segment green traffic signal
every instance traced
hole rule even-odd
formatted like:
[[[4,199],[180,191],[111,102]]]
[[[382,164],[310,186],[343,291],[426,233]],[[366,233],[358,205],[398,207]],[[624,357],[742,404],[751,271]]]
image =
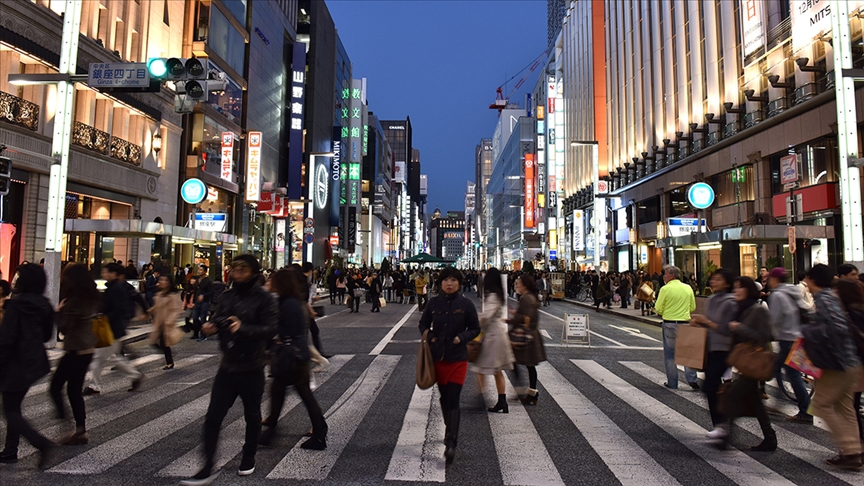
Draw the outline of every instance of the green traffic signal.
[[[157,78],[161,78],[165,76],[167,72],[167,67],[165,59],[161,58],[150,58],[147,63],[147,67],[151,77]]]

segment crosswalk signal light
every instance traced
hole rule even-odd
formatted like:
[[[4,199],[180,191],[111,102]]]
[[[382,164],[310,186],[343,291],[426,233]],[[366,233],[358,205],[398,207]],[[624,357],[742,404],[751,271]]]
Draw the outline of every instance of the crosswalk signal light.
[[[0,156],[0,196],[4,196],[8,194],[11,184],[11,174],[12,162],[10,158],[4,156]]]

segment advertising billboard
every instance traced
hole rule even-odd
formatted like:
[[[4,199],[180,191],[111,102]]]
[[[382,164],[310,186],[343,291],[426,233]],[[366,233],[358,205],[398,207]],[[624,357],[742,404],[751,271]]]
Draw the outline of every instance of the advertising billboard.
[[[257,131],[247,132],[247,159],[246,170],[245,193],[245,200],[248,202],[258,202],[261,190],[260,177],[261,149],[262,145],[262,133]]]
[[[233,168],[233,160],[234,144],[233,146],[234,137],[232,132],[223,132],[221,135],[221,178],[230,182]]]
[[[524,184],[524,227],[532,229],[536,227],[535,212],[535,179],[534,154],[525,154],[524,171],[525,169]]]

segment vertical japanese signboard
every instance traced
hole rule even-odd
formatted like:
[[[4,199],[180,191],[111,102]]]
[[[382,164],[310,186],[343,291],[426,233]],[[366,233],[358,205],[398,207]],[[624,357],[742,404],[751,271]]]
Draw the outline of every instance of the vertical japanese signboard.
[[[290,120],[289,141],[290,147],[288,159],[288,199],[302,199],[302,176],[303,156],[302,152],[303,140],[303,117],[305,102],[306,44],[302,42],[295,42],[293,47],[292,70],[292,83],[290,109]]]
[[[330,195],[329,222],[330,226],[339,226],[340,220],[340,197],[342,184],[341,183],[341,156],[342,148],[341,131],[340,127],[334,127],[332,137],[332,148],[333,156],[330,168]]]
[[[525,159],[524,166],[525,170],[524,185],[524,222],[525,228],[535,228],[536,225],[534,209],[535,205],[535,177],[534,154],[525,154]]]
[[[221,178],[230,182],[233,169],[233,157],[234,147],[233,143],[234,137],[232,132],[222,132],[221,137],[221,145],[222,149],[221,154]]]
[[[260,165],[261,157],[262,135],[260,131],[247,132],[247,139],[248,143],[247,150],[245,199],[248,202],[257,202],[260,197]]]
[[[741,28],[743,35],[742,49],[743,59],[754,53],[761,50],[765,44],[764,39],[765,33],[764,28],[762,8],[763,0],[743,0],[740,8],[742,20],[742,24]]]

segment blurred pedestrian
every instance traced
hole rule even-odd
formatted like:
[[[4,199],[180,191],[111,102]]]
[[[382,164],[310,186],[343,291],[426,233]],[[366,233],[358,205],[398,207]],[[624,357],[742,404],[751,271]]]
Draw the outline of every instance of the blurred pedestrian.
[[[174,362],[171,347],[177,344],[182,336],[182,332],[175,326],[182,310],[183,303],[177,295],[173,284],[167,275],[159,275],[157,282],[157,291],[153,297],[154,305],[148,310],[153,322],[153,328],[149,337],[149,343],[164,352],[166,363],[162,370],[170,370],[174,368]]]
[[[482,345],[480,353],[475,362],[469,364],[469,370],[477,374],[478,384],[478,389],[482,393],[485,375],[493,375],[495,382],[498,399],[493,407],[486,409],[490,412],[510,413],[506,398],[505,378],[502,370],[512,370],[515,358],[507,332],[507,323],[504,321],[502,311],[505,305],[504,293],[501,274],[499,270],[493,267],[486,272],[483,285],[485,295],[482,313],[479,317],[482,340]]]
[[[514,283],[514,292],[520,296],[518,306],[507,321],[511,330],[518,328],[525,329],[531,337],[528,343],[521,346],[513,342],[515,362],[520,365],[526,366],[528,372],[529,384],[525,396],[520,398],[523,404],[537,405],[540,393],[537,389],[537,375],[536,366],[547,359],[543,339],[539,331],[539,303],[535,281],[532,276],[525,274],[517,278]]]

